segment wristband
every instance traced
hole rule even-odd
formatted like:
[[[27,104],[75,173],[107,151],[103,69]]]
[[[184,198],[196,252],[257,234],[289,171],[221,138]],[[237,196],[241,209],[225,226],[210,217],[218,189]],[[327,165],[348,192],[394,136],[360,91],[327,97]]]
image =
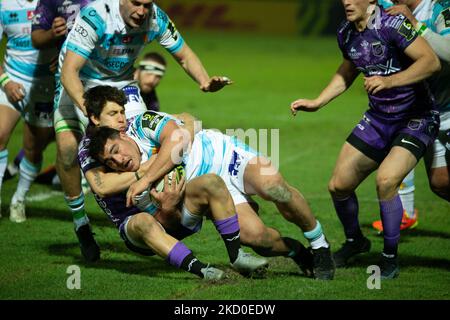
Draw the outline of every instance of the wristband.
[[[7,73],[3,73],[0,77],[0,84],[4,89],[4,87],[7,83],[11,81]]]
[[[423,35],[427,29],[427,26],[424,24],[420,22],[418,22],[416,28],[415,27],[416,32],[420,35]]]
[[[141,180],[140,179],[139,175],[137,171],[135,171],[135,176],[137,180]]]

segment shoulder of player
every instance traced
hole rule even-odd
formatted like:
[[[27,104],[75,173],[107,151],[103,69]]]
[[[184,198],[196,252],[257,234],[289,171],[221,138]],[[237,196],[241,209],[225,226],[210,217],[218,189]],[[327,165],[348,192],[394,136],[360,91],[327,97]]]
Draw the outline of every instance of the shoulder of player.
[[[111,10],[111,5],[108,1],[102,0],[98,0],[91,2],[84,6],[80,11],[80,15],[89,17],[95,19],[95,18],[99,18],[104,22],[111,13],[112,9]]]
[[[88,135],[84,134],[78,146],[78,149],[79,153],[83,151],[83,150],[87,150],[89,147],[91,139]]]
[[[450,0],[434,0],[432,4],[432,20],[437,20],[437,17],[442,14],[444,15],[444,18],[450,19]]]
[[[342,20],[337,29],[337,31],[338,35],[342,35],[346,33],[351,27],[351,22],[347,20]]]
[[[168,15],[158,6],[154,3],[153,6],[153,13],[152,17],[158,21],[163,23],[167,23],[169,19]]]
[[[380,28],[383,29],[389,29],[394,28],[392,29],[397,29],[408,19],[403,15],[402,14],[392,15],[388,14],[384,9],[380,9]]]

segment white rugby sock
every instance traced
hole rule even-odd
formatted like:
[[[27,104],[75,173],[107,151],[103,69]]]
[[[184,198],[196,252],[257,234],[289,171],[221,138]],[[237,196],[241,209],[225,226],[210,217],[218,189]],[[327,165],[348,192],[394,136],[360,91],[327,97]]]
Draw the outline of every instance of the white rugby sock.
[[[410,218],[414,215],[414,193],[415,189],[414,180],[414,168],[405,178],[402,183],[398,192],[403,207],[405,211],[407,216]]]
[[[7,164],[8,158],[8,150],[6,149],[1,151],[0,152],[0,190],[1,192],[2,183],[5,171],[6,171]]]
[[[20,163],[19,170],[19,180],[17,188],[15,193],[12,199],[12,205],[20,201],[24,202],[25,197],[29,190],[33,181],[35,180],[41,169],[42,163],[34,164],[30,162],[24,157]]]

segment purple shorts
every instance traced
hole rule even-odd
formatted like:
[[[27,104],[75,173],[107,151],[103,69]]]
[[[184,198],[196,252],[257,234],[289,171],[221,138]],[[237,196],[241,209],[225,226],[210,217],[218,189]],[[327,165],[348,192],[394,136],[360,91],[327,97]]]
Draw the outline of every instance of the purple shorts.
[[[393,146],[401,146],[412,152],[418,161],[424,154],[426,150],[436,139],[439,128],[439,114],[435,111],[429,111],[421,116],[405,119],[385,121],[374,112],[370,110],[363,115],[363,119],[357,124],[347,139],[349,143],[368,157],[379,163],[383,161]]]

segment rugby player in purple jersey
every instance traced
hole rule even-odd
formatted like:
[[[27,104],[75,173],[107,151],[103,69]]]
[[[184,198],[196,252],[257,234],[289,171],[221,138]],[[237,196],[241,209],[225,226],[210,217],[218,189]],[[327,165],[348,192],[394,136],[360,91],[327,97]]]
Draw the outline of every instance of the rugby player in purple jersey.
[[[338,43],[343,55],[343,62],[326,88],[314,100],[300,99],[291,103],[291,110],[294,115],[300,110],[310,112],[318,110],[348,89],[361,71],[364,76],[364,84],[369,100],[369,108],[347,139],[342,148],[328,187],[338,216],[344,228],[346,242],[334,255],[337,268],[345,266],[351,257],[370,250],[371,243],[361,232],[358,219],[358,202],[355,191],[359,184],[372,172],[378,169],[376,180],[378,197],[384,232],[384,248],[382,253],[380,266],[382,279],[391,279],[397,277],[399,273],[397,254],[403,208],[397,192],[401,182],[422,156],[435,139],[439,128],[439,115],[434,109],[434,103],[426,84],[423,80],[440,70],[440,63],[438,58],[425,40],[417,34],[408,19],[401,15],[390,16],[371,0],[342,0],[347,19],[338,29]]]

